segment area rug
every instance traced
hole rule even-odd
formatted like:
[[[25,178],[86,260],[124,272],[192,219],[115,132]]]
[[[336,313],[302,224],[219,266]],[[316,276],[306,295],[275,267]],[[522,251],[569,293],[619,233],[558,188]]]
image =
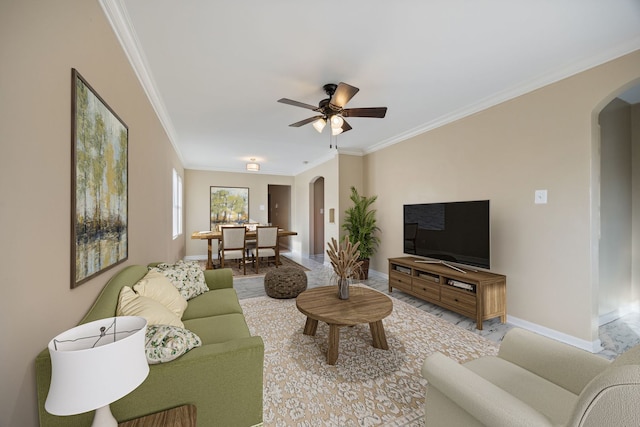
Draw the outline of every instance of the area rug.
[[[315,337],[302,334],[306,317],[297,310],[294,299],[278,300],[267,297],[240,300],[251,334],[262,336],[265,345],[264,390],[264,426],[363,426],[416,427],[424,425],[423,415],[427,382],[419,375],[423,362],[428,355],[439,351],[460,362],[497,353],[497,344],[393,298],[393,313],[383,320],[389,351],[371,347],[371,335],[367,324],[341,328],[338,359],[336,365],[327,365],[328,326],[320,321]]]
[[[264,276],[268,272],[277,269],[272,261],[267,265],[266,261],[263,260],[259,267],[259,274],[255,274],[255,268],[252,264],[247,264],[246,275],[243,272],[242,268],[236,261],[226,262],[225,267],[231,268],[233,272],[233,276],[239,278]],[[278,268],[285,267],[294,267],[302,269],[304,271],[309,271],[309,269],[282,255],[279,258],[281,263]],[[206,265],[206,260],[199,261],[200,266],[204,269]],[[215,259],[214,264],[218,267],[218,261]]]

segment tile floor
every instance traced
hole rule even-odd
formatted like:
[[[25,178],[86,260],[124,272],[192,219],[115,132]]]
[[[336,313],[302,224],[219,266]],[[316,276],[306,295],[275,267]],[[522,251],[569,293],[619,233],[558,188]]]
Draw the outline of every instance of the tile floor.
[[[600,327],[600,337],[604,350],[598,354],[608,358],[613,358],[634,345],[640,343],[640,313],[633,313]],[[484,322],[482,331],[475,329],[475,322],[470,319],[398,291],[394,290],[391,295],[396,298],[444,319],[493,341],[500,342],[507,331],[513,326],[507,323],[503,324],[496,318]],[[331,283],[333,271],[331,267],[323,265],[324,259],[323,255],[304,258],[287,253],[288,257],[311,270],[307,272],[308,280],[308,287],[324,286]],[[240,299],[266,295],[264,289],[264,277],[254,278],[234,278],[234,284]],[[369,279],[363,282],[369,286],[386,293],[388,292],[388,280],[384,275],[370,271]]]

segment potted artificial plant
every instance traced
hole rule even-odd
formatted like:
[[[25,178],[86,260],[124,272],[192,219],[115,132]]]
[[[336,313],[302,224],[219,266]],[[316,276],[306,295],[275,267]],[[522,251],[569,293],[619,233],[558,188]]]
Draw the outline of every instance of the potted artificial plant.
[[[348,234],[349,241],[353,244],[359,243],[360,260],[363,261],[361,268],[361,274],[360,279],[368,279],[369,260],[376,250],[380,240],[374,233],[380,230],[376,224],[375,210],[371,209],[371,205],[377,200],[377,196],[369,196],[371,197],[360,196],[356,188],[352,186],[350,198],[354,204],[345,211],[345,218],[342,227]]]

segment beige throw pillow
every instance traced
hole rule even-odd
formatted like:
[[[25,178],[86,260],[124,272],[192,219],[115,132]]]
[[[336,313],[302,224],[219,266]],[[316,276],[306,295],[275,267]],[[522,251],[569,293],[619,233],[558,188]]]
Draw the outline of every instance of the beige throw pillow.
[[[184,324],[173,312],[158,302],[148,297],[138,295],[130,287],[126,286],[121,289],[116,314],[119,316],[139,316],[144,317],[147,321],[149,326],[154,325],[171,325],[183,328]]]
[[[180,293],[172,283],[163,273],[156,271],[150,271],[144,278],[134,285],[133,289],[138,295],[150,298],[160,303],[174,313],[180,320],[188,304],[185,298],[182,297]]]

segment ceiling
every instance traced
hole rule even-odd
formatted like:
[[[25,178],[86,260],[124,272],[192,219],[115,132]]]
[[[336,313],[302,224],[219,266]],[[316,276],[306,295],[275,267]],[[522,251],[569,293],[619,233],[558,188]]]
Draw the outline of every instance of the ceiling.
[[[304,1],[124,0],[100,0],[108,17],[186,169],[242,172],[252,157],[262,166],[259,173],[294,175],[333,157],[337,151],[353,154],[366,154],[626,54],[640,48],[640,0],[519,0],[405,0],[400,2],[363,0],[308,2]],[[321,135],[310,125],[294,128],[290,124],[315,115],[314,111],[275,102],[282,97],[314,105],[326,97],[322,85],[343,82],[361,88],[346,107],[388,107],[386,118],[348,118],[353,129],[332,140],[327,128]]]

